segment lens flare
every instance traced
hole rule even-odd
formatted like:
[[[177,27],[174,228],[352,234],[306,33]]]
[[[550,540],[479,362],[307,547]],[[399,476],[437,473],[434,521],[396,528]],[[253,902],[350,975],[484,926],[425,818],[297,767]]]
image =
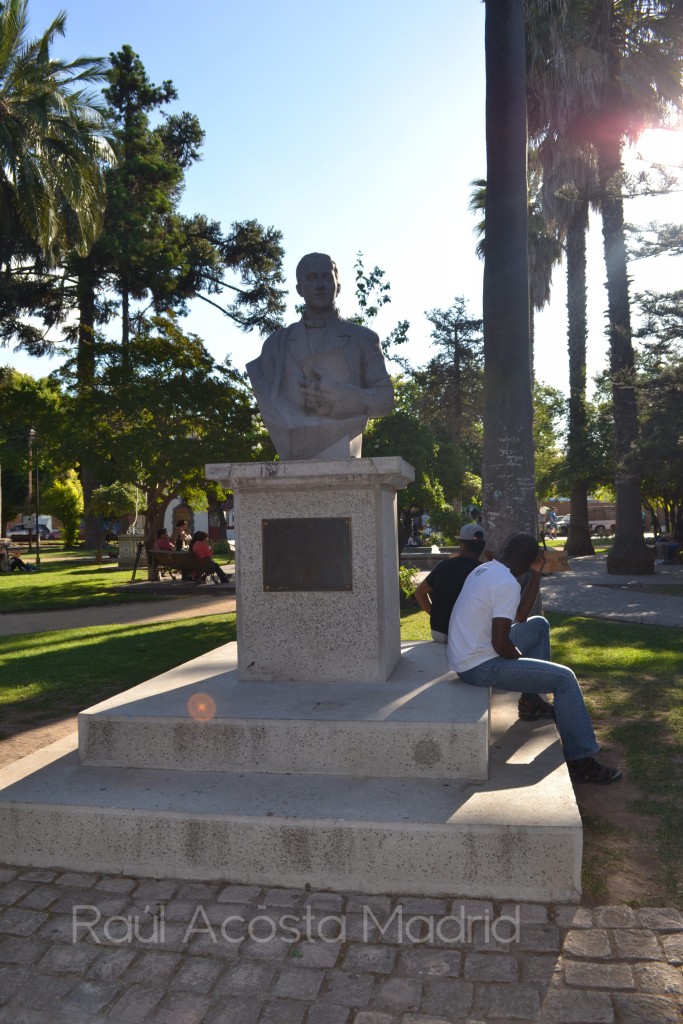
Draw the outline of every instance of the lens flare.
[[[216,710],[216,704],[214,700],[210,695],[201,693],[195,693],[188,699],[188,711],[191,717],[198,721],[209,721],[215,716]]]

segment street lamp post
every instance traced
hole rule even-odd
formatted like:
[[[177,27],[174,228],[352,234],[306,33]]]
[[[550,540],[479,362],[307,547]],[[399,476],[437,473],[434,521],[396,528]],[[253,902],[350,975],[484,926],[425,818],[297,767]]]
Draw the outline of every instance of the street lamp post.
[[[40,549],[39,492],[39,462],[38,453],[36,449],[35,493],[35,517],[36,539],[36,550],[35,565],[39,568],[41,564]],[[36,430],[32,427],[29,432],[29,515],[31,515],[32,483],[32,462],[33,444],[37,439]],[[29,551],[31,546],[31,528],[29,525]]]
[[[33,498],[33,443],[36,433],[33,427],[31,427],[28,434],[28,512],[29,520],[28,533],[29,535],[28,548],[29,553],[32,549],[32,529],[31,522]]]
[[[39,449],[36,445],[35,485],[35,498],[36,520],[36,552],[35,563],[36,567],[40,567],[41,563],[40,548],[40,514],[39,510],[40,506],[39,475]]]

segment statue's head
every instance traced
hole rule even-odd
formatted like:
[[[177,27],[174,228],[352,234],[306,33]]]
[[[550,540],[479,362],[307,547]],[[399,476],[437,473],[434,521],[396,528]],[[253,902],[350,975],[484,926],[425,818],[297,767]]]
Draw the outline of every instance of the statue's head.
[[[329,255],[318,253],[311,253],[304,256],[299,262],[296,268],[296,291],[303,298],[307,308],[316,311],[323,311],[334,307],[335,300],[341,289],[338,277],[337,266]]]

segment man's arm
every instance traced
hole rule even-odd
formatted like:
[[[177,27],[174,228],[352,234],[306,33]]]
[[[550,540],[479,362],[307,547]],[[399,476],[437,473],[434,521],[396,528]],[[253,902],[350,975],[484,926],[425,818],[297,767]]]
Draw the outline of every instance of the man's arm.
[[[501,657],[508,659],[517,659],[521,657],[521,653],[515,646],[510,639],[510,631],[512,624],[511,619],[501,618],[492,618],[492,645],[497,654]]]
[[[545,561],[545,556],[540,553],[530,567],[530,576],[522,594],[516,614],[515,621],[520,622],[525,622],[528,618],[535,604],[539,589],[542,571]]]
[[[414,595],[415,599],[422,610],[431,616],[432,608],[431,596],[432,587],[428,584],[426,578],[418,585]]]

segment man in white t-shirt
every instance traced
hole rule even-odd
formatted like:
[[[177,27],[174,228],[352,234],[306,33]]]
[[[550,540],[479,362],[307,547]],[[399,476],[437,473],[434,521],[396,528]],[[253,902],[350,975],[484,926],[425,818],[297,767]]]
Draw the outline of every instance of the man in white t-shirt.
[[[449,624],[447,654],[448,666],[466,683],[530,695],[553,694],[555,719],[572,780],[608,784],[622,777],[620,770],[602,765],[592,757],[599,749],[576,677],[570,669],[543,659],[523,656],[514,641],[514,623],[533,623],[529,616],[538,592],[544,559],[536,539],[528,534],[518,533],[508,541],[500,558],[483,564],[469,574],[453,609]],[[517,578],[528,571],[532,574],[523,596]]]

